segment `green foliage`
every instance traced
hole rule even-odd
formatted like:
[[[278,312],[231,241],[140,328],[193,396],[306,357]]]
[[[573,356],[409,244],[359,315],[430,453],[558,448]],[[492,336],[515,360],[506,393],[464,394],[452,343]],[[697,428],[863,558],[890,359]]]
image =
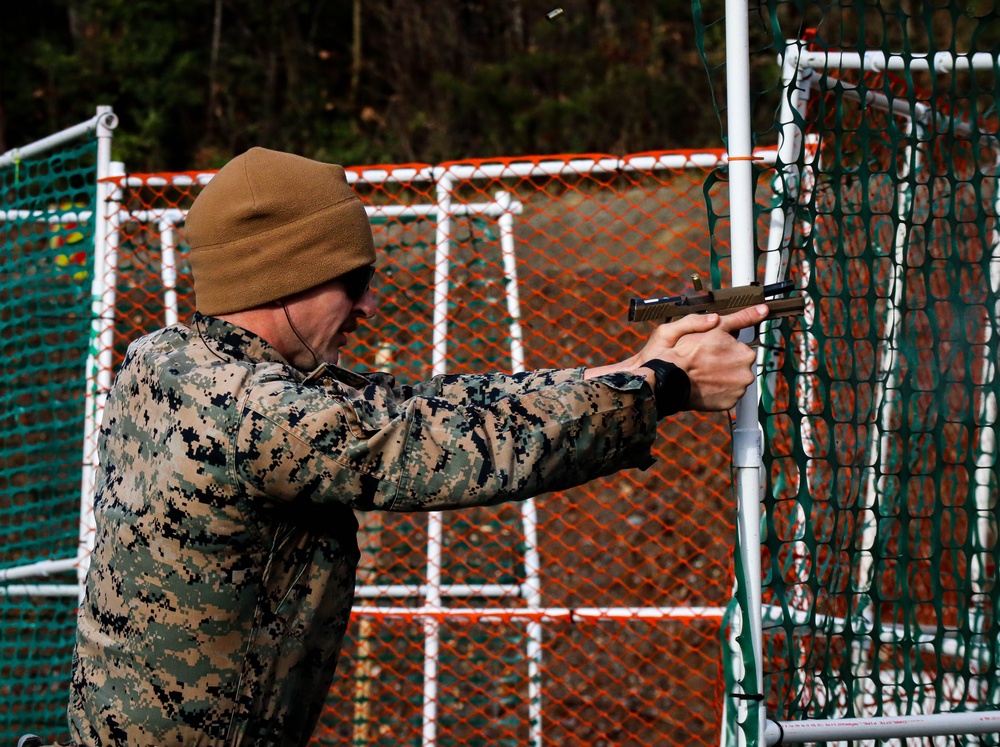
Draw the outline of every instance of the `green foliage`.
[[[705,73],[695,50],[687,0],[638,0],[627,3],[564,2],[565,12],[552,22],[545,18],[551,4],[533,0],[510,4],[389,0],[322,2],[318,0],[197,0],[182,4],[117,0],[39,0],[8,13],[0,29],[0,153],[92,116],[97,104],[112,104],[120,118],[113,154],[134,170],[183,169],[217,166],[248,147],[259,144],[346,163],[418,161],[431,162],[474,155],[600,151],[629,152],[680,145],[713,146],[714,112],[701,100]]]
[[[566,0],[562,15],[547,21],[553,3],[532,0],[504,3],[386,0],[244,0],[195,0],[183,4],[118,0],[39,0],[7,12],[0,27],[0,153],[92,116],[97,104],[112,104],[121,119],[113,154],[135,171],[216,167],[253,144],[345,163],[434,162],[471,156],[590,152],[624,153],[673,147],[720,146],[725,123],[724,2],[694,0],[695,12],[706,22],[697,41],[689,0],[632,0],[625,2]],[[777,104],[778,70],[775,57],[785,43],[781,28],[805,30],[825,18],[822,32],[835,44],[863,43],[901,51],[904,26],[920,30],[905,41],[911,52],[939,49],[994,51],[1000,46],[1000,29],[991,0],[958,2],[954,22],[945,22],[935,3],[914,7],[896,0],[870,4],[847,1],[824,4],[821,18],[811,3],[759,4],[750,8],[751,59],[756,131],[766,132]]]

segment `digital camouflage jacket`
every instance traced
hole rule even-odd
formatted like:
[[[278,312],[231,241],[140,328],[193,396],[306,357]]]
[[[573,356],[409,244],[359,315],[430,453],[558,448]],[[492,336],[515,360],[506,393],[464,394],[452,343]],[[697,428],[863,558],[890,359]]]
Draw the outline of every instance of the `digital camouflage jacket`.
[[[351,610],[358,553],[354,510],[423,511],[489,505],[570,487],[629,466],[648,466],[655,432],[655,408],[649,387],[638,377],[620,373],[584,382],[581,369],[508,375],[445,376],[415,387],[397,386],[387,374],[359,374],[327,364],[308,374],[295,370],[261,338],[218,319],[196,316],[195,327],[177,324],[132,343],[104,411],[100,445],[101,468],[95,506],[96,542],[79,619],[69,711],[71,737],[78,745],[302,745],[308,742],[332,679]]]

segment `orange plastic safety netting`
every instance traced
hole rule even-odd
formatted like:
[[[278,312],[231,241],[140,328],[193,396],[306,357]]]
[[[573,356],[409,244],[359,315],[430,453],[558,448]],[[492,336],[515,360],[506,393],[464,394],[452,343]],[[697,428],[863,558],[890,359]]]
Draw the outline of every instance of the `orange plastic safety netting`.
[[[361,516],[362,559],[352,626],[315,744],[717,744],[721,709],[720,625],[732,589],[730,553],[735,512],[730,484],[729,425],[726,415],[683,414],[660,426],[653,468],[626,472],[523,504],[428,515],[376,513]],[[639,348],[652,327],[627,323],[628,299],[681,293],[691,272],[709,273],[710,242],[703,184],[723,154],[672,152],[629,156],[580,155],[347,169],[355,189],[369,209],[379,257],[374,285],[380,314],[359,331],[341,361],[348,367],[388,370],[403,384],[441,373],[526,370],[599,364],[622,359]],[[192,313],[193,296],[183,236],[184,214],[211,173],[125,175],[116,179],[115,257],[108,264],[108,280],[116,289],[114,342],[108,365],[117,368],[129,340]],[[725,226],[716,224],[714,241],[725,241]]]

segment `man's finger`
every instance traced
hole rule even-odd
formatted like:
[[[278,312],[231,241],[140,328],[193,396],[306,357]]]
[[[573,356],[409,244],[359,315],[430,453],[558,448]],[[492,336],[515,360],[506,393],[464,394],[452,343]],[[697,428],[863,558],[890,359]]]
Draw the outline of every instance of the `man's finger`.
[[[759,304],[759,305],[728,315],[722,317],[719,327],[723,330],[730,333],[736,333],[745,328],[757,325],[766,318],[769,310],[766,304]]]
[[[671,323],[660,325],[660,333],[669,347],[675,345],[680,338],[688,334],[706,332],[718,326],[720,322],[719,314],[692,314],[681,318]]]

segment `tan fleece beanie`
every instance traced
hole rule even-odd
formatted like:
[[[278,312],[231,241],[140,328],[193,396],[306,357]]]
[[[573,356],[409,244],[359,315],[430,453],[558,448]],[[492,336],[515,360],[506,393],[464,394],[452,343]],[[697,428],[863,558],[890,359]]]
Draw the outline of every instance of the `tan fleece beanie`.
[[[362,266],[375,264],[375,252],[370,225],[363,205],[348,184],[342,166],[314,161],[300,156],[255,147],[226,164],[206,186],[189,210],[184,231],[189,244],[197,310],[206,315],[218,315],[252,308],[310,288]]]

